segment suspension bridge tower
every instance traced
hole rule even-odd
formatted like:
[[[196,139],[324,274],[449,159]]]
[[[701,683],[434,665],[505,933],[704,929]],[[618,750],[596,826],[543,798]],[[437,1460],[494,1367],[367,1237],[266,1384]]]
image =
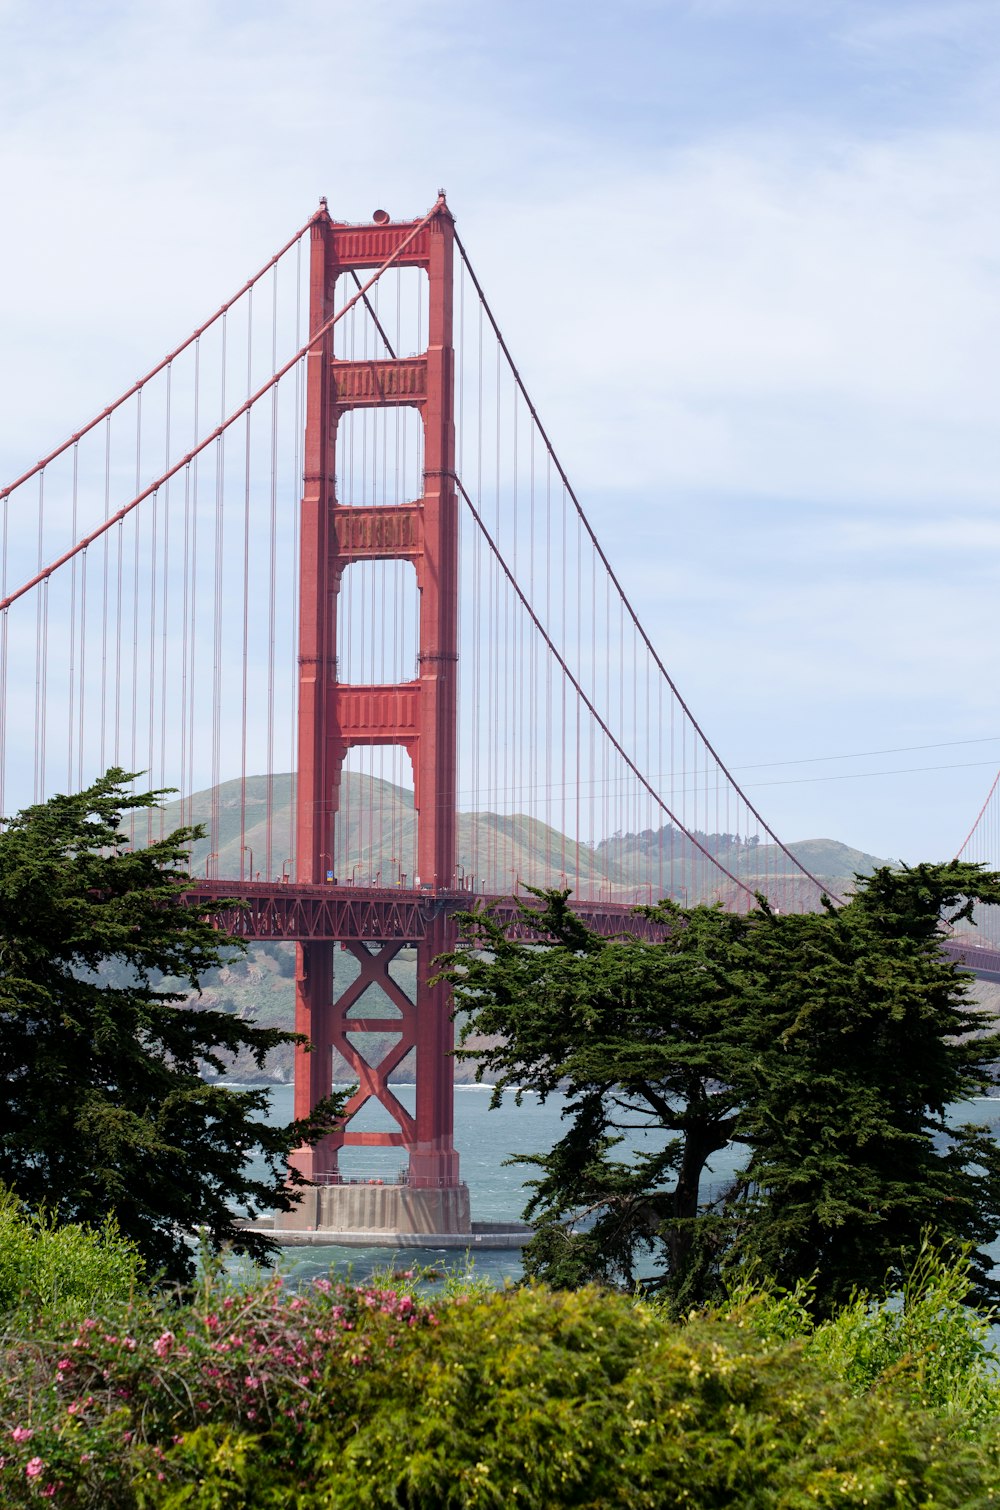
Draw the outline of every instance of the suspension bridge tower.
[[[454,477],[453,220],[441,194],[433,214],[421,221],[395,222],[379,210],[370,226],[334,223],[324,204],[311,223],[310,336],[316,339],[308,356],[304,479],[300,537],[299,677],[296,881],[314,886],[333,881],[336,825],[344,760],[354,745],[396,745],[406,749],[412,764],[417,822],[416,854],[424,927],[417,945],[417,999],[412,1002],[387,969],[403,944],[389,936],[344,941],[360,965],[358,977],[337,996],[334,977],[335,941],[324,939],[297,944],[296,1027],[314,1047],[297,1055],[295,1115],[304,1116],[331,1087],[334,1048],[351,1063],[360,1085],[348,1108],[351,1117],[373,1097],[397,1123],[396,1131],[343,1131],[294,1156],[299,1170],[316,1184],[285,1224],[321,1229],[468,1232],[469,1204],[454,1145],[454,1085],[450,999],[445,986],[429,984],[435,958],[456,940],[449,909],[439,895],[455,885],[457,732],[458,546]],[[343,683],[338,676],[337,601],[344,573],[354,562],[400,560],[413,563],[420,592],[417,677],[385,686]],[[388,259],[426,274],[428,347],[417,355],[401,357],[390,348],[379,359],[337,359],[331,330],[339,279],[385,264]],[[403,405],[417,409],[423,429],[423,486],[420,498],[375,505],[337,496],[338,426],[351,410]],[[398,1185],[345,1184],[337,1167],[342,1146],[397,1146],[408,1162]],[[388,1086],[388,1075],[411,1049],[416,1053],[416,1103],[412,1115]],[[401,1015],[398,1019],[349,1016],[369,985],[379,986]],[[377,1065],[368,1064],[351,1042],[351,1033],[398,1034],[395,1045]]]

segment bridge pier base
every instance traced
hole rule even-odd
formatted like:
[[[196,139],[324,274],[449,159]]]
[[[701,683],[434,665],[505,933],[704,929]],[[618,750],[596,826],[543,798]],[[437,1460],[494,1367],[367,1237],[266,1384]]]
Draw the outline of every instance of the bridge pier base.
[[[397,1233],[404,1235],[464,1234],[472,1232],[469,1189],[464,1183],[434,1188],[421,1188],[406,1184],[368,1183],[321,1185],[303,1190],[301,1203],[292,1211],[278,1214],[275,1225],[278,1231],[369,1232],[374,1234]]]

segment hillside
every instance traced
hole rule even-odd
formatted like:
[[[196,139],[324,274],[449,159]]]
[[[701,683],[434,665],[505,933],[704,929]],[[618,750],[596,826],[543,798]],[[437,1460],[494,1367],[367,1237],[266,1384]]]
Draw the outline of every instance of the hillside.
[[[516,885],[565,885],[578,894],[638,903],[666,894],[690,901],[726,898],[717,869],[684,834],[669,823],[656,830],[615,835],[594,844],[578,843],[537,817],[523,813],[461,812],[458,817],[457,880],[478,891],[508,892]],[[166,832],[182,823],[204,823],[216,837],[199,841],[192,849],[192,873],[269,878],[294,873],[293,777],[286,773],[227,782],[165,807],[161,826]],[[411,790],[351,772],[344,772],[332,868],[339,880],[388,885],[413,879],[415,868],[416,815]],[[793,881],[798,873],[781,850],[754,837],[698,833],[698,841],[734,875],[764,890]],[[788,846],[797,859],[837,896],[850,889],[855,873],[869,873],[882,860],[831,839],[807,839]],[[152,814],[145,833],[159,833],[162,819]],[[803,882],[803,900],[812,895],[811,885]],[[141,844],[145,836],[141,821],[135,837]]]

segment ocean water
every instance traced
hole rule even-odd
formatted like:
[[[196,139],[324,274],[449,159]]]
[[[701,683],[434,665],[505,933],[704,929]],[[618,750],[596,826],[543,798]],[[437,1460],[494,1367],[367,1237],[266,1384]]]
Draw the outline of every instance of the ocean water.
[[[506,1092],[499,1107],[491,1109],[492,1087],[472,1085],[455,1088],[455,1138],[462,1178],[469,1184],[473,1221],[520,1221],[530,1193],[525,1184],[534,1176],[530,1166],[509,1162],[521,1156],[545,1152],[564,1132],[565,1097],[556,1093],[542,1102],[535,1093],[525,1092],[519,1106],[514,1092]],[[469,1260],[460,1251],[429,1248],[394,1251],[385,1247],[345,1248],[332,1245],[285,1249],[277,1266],[297,1282],[336,1270],[362,1280],[374,1269],[386,1266],[408,1268],[417,1263],[443,1270],[463,1270]],[[393,1178],[399,1166],[399,1152],[391,1149],[351,1149],[341,1156],[343,1172],[366,1177]],[[475,1272],[501,1284],[505,1279],[516,1280],[523,1272],[518,1250],[476,1250],[471,1257]],[[955,1105],[948,1118],[957,1123],[972,1122],[1000,1130],[1000,1098],[984,1097]],[[739,1148],[726,1148],[711,1158],[702,1192],[707,1195],[730,1181],[741,1163]],[[275,1085],[271,1093],[272,1118],[281,1123],[292,1117],[292,1087]],[[664,1133],[634,1133],[622,1149],[663,1147]],[[390,1123],[378,1120],[387,1114],[373,1106],[366,1121],[351,1125],[373,1129]],[[393,1090],[412,1113],[414,1087],[396,1086]],[[1000,1241],[990,1250],[1000,1265]]]
[[[519,1156],[545,1152],[561,1136],[564,1096],[555,1094],[542,1103],[535,1093],[525,1093],[517,1106],[515,1093],[506,1093],[499,1107],[491,1111],[492,1087],[475,1085],[455,1087],[455,1139],[460,1159],[460,1175],[469,1185],[473,1221],[520,1221],[529,1195],[524,1183],[532,1177],[531,1168],[507,1162]],[[430,1248],[394,1250],[385,1247],[351,1248],[332,1246],[285,1249],[278,1266],[297,1280],[328,1274],[331,1269],[363,1279],[375,1268],[423,1265],[444,1271],[463,1270],[469,1260],[460,1251]],[[343,1173],[355,1176],[393,1179],[400,1166],[399,1150],[366,1148],[344,1150],[340,1162]],[[524,1274],[518,1250],[483,1250],[470,1256],[475,1271],[499,1284]],[[292,1119],[292,1092],[290,1086],[275,1086],[271,1094],[272,1116],[278,1122]],[[371,1103],[351,1125],[360,1131],[392,1126],[380,1109]],[[408,1111],[414,1111],[414,1086],[396,1085],[392,1088]]]

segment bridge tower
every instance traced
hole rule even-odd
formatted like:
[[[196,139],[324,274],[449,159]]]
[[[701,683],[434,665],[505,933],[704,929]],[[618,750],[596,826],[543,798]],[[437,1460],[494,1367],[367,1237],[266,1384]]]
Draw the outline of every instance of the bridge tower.
[[[434,957],[454,943],[453,927],[434,893],[454,886],[456,845],[456,739],[458,632],[456,496],[454,486],[453,220],[441,196],[437,211],[414,236],[418,222],[391,222],[381,213],[371,226],[334,223],[324,205],[311,224],[310,335],[322,330],[336,309],[338,279],[357,270],[377,268],[397,251],[396,266],[421,268],[428,281],[428,345],[421,355],[357,361],[336,359],[329,330],[308,355],[304,482],[300,541],[299,696],[296,881],[320,885],[331,878],[342,767],[348,750],[355,745],[403,745],[412,760],[417,818],[417,868],[427,896],[425,937],[417,946],[417,1000],[412,1003],[387,970],[401,943],[381,940],[346,942],[360,964],[360,975],[337,999],[334,994],[334,941],[297,944],[296,1028],[314,1044],[314,1052],[296,1054],[295,1113],[303,1117],[331,1087],[334,1047],[350,1062],[359,1081],[350,1116],[374,1096],[398,1125],[393,1132],[344,1131],[294,1156],[300,1172],[323,1183],[293,1216],[296,1226],[399,1226],[401,1230],[468,1231],[468,1195],[460,1183],[454,1140],[452,1030],[448,990],[427,984]],[[337,597],[346,567],[364,559],[402,559],[413,563],[420,594],[417,679],[390,685],[343,684],[337,677]],[[423,419],[423,496],[404,503],[369,506],[336,495],[338,424],[352,408],[412,405]],[[408,1159],[407,1183],[396,1191],[396,1211],[361,1210],[362,1190],[339,1186],[337,1155],[343,1145],[398,1146]],[[390,1072],[411,1048],[416,1050],[416,1105],[412,1117],[386,1082]],[[358,1032],[399,1033],[398,1041],[377,1066],[368,1065],[347,1037]],[[372,983],[379,985],[402,1015],[397,1019],[347,1016]]]

